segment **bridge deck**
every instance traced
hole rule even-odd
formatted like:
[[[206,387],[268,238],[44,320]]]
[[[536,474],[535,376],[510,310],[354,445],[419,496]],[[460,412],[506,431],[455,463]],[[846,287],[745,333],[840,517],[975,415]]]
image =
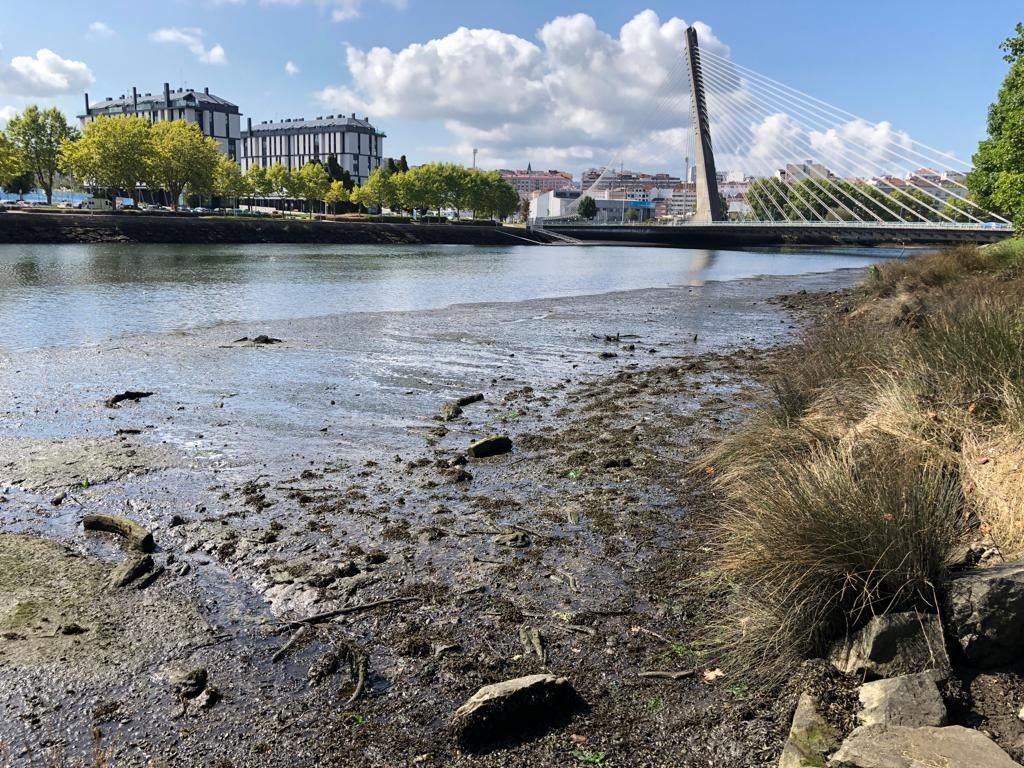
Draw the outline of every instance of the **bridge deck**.
[[[704,248],[723,247],[865,245],[948,245],[972,243],[981,244],[998,242],[1014,235],[1013,228],[989,226],[908,224],[886,223],[881,225],[843,222],[831,223],[768,223],[723,222],[714,224],[668,225],[594,225],[570,223],[548,223],[535,228],[583,241],[596,242],[632,243],[642,245]]]

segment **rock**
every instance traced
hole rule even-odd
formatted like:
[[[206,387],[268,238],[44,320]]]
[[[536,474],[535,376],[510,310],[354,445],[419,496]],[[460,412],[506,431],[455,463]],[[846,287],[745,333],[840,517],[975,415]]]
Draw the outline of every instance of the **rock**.
[[[282,339],[271,337],[265,334],[259,334],[251,340],[253,344],[262,345],[266,345],[282,343]]]
[[[788,737],[779,761],[779,768],[804,768],[808,766],[823,766],[827,755],[834,751],[839,746],[841,739],[839,732],[823,718],[819,710],[817,698],[808,692],[803,692],[799,698]]]
[[[452,402],[448,402],[441,407],[440,414],[442,420],[447,421],[451,421],[462,415],[463,409],[456,403]]]
[[[53,497],[50,501],[51,505],[55,506],[59,506],[65,501],[67,497],[67,493],[62,491]]]
[[[578,710],[582,702],[567,679],[547,674],[537,674],[500,682],[482,687],[454,713],[452,724],[461,745],[468,750],[484,749],[503,743],[514,743],[546,731],[552,726],[567,722],[572,713]]]
[[[828,763],[829,768],[977,768],[1023,768],[991,740],[980,732],[959,726],[914,728],[899,726],[872,725],[857,728]]]
[[[944,726],[947,722],[947,711],[936,683],[934,673],[924,672],[866,683],[859,688],[859,696],[862,708],[857,720],[863,725],[880,725],[918,727],[929,726]]]
[[[195,698],[195,702],[203,709],[211,709],[216,703],[220,701],[222,697],[218,689],[212,686],[206,686]]]
[[[378,549],[377,549],[366,552],[365,559],[368,564],[373,565],[381,564],[387,561],[389,557],[388,554]]]
[[[111,589],[123,588],[136,579],[152,570],[154,563],[150,555],[146,554],[127,558],[112,570],[108,578],[108,584]]]
[[[994,667],[1016,662],[1024,645],[1024,564],[1012,563],[971,572],[946,582],[947,605],[946,616],[951,631],[970,664],[981,667]]]
[[[444,476],[447,483],[454,484],[472,481],[472,475],[467,471],[461,467],[455,467],[445,472]]]
[[[187,672],[175,674],[171,676],[170,681],[172,688],[179,697],[186,699],[193,699],[197,697],[205,690],[208,680],[208,674],[206,668],[196,668]]]
[[[476,459],[489,457],[504,454],[512,451],[512,441],[506,436],[489,436],[472,443],[469,447],[466,452],[469,457]]]
[[[70,622],[59,627],[60,634],[67,636],[79,635],[87,632],[89,630],[74,622]]]
[[[521,531],[510,531],[494,537],[493,542],[501,546],[506,546],[516,548],[523,548],[529,546],[531,542],[529,536],[525,533]]]
[[[121,402],[128,401],[137,402],[140,400],[154,395],[154,392],[142,391],[133,391],[129,390],[114,395],[103,402],[108,407],[117,407]]]
[[[950,661],[946,652],[943,631],[937,615],[906,612],[885,615],[873,618],[864,628],[840,641],[833,647],[830,660],[840,671],[870,679],[882,678],[932,670],[948,675],[950,668]]]
[[[484,396],[481,392],[460,397],[455,403],[458,407],[464,407],[474,403],[484,401]]]

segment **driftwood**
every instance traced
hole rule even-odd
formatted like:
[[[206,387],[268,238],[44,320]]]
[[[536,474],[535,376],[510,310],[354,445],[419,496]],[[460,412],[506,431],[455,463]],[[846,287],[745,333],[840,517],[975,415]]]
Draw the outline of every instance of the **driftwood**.
[[[640,678],[651,679],[680,680],[692,677],[696,674],[696,670],[687,670],[685,671],[641,671],[639,674]]]
[[[418,602],[421,598],[411,597],[404,598],[393,598],[355,605],[316,614],[302,619],[285,622],[285,626],[294,628],[303,625],[310,625],[329,621],[340,616],[352,614],[388,605]]]
[[[359,654],[355,663],[357,668],[356,672],[357,676],[356,686],[352,694],[349,698],[342,706],[347,707],[356,701],[362,693],[365,687],[367,672],[367,659],[365,654]]]
[[[302,624],[292,635],[288,641],[272,656],[271,661],[275,663],[281,660],[296,644],[300,640],[309,632],[310,628],[309,624]]]
[[[101,514],[85,514],[82,519],[82,523],[85,530],[102,531],[115,534],[127,540],[131,547],[145,553],[154,552],[155,546],[151,532],[136,522],[121,516]]]

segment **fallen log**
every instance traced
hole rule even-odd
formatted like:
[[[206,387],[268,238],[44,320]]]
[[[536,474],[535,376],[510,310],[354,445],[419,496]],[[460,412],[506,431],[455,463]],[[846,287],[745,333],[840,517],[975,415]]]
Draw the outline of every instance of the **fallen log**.
[[[145,553],[154,552],[155,546],[152,533],[136,522],[121,516],[101,514],[85,514],[82,519],[83,528],[88,531],[101,531],[115,534],[125,539],[131,547]]]

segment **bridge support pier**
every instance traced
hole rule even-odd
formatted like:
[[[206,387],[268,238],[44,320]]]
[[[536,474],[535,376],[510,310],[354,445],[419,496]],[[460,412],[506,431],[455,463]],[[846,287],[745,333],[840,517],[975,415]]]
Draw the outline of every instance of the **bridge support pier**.
[[[696,211],[691,222],[704,224],[726,220],[718,187],[716,170],[708,119],[703,77],[700,61],[697,33],[695,27],[688,27],[686,31],[686,55],[689,73],[691,100],[691,118],[695,134],[696,192]]]

